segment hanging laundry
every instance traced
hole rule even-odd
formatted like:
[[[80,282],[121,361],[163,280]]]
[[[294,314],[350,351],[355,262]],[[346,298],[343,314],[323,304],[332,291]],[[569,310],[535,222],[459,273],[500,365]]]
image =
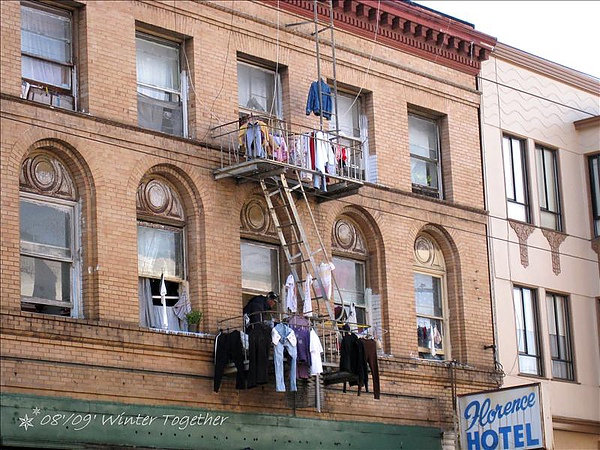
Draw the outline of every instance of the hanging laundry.
[[[312,330],[311,328],[309,338],[311,367],[310,365],[310,375],[314,375],[321,374],[323,371],[322,354],[324,351],[322,344],[319,337],[313,328]]]
[[[328,263],[322,262],[319,266],[319,274],[322,281],[325,292],[326,299],[329,300],[332,298],[332,272],[335,268],[334,263]]]
[[[355,303],[353,301],[350,306],[350,311],[348,317],[348,323],[352,332],[358,332],[357,319]]]
[[[272,343],[274,347],[274,363],[276,382],[276,392],[282,392],[286,391],[284,380],[284,374],[283,361],[285,348],[290,358],[290,371],[289,375],[290,387],[289,391],[297,391],[296,376],[297,340],[294,332],[287,324],[279,323],[273,329],[271,333],[272,339]]]
[[[289,312],[296,313],[297,311],[297,298],[295,282],[294,278],[291,273],[287,278],[285,283],[286,291],[286,307]]]
[[[323,117],[328,120],[331,119],[332,111],[332,98],[331,89],[321,78],[320,82],[315,81],[311,83],[308,96],[306,108],[306,115],[313,113],[318,116],[322,114]],[[321,92],[321,97],[319,97],[319,85]]]
[[[313,278],[309,272],[304,283],[304,291],[303,314],[308,317],[312,316],[312,312],[313,310],[312,305],[311,286],[312,288]]]
[[[268,127],[264,122],[256,119],[250,118],[247,122],[240,127],[238,135],[240,148],[245,152],[247,159],[260,158],[265,158],[268,151],[272,152],[268,137],[269,136]]]

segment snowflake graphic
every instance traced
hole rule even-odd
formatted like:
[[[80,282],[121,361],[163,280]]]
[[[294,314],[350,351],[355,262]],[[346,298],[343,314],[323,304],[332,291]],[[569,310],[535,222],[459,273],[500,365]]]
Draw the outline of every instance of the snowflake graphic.
[[[33,422],[34,417],[29,418],[27,414],[26,413],[24,418],[19,417],[19,419],[21,422],[19,426],[20,427],[24,427],[26,432],[28,429],[28,427],[34,427]]]
[[[36,416],[40,414],[41,412],[41,410],[37,407],[36,406],[33,410],[33,415],[37,415]]]

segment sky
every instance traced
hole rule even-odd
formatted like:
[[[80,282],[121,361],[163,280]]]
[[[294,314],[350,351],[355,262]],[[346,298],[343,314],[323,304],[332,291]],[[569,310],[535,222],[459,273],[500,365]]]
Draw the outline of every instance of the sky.
[[[600,20],[600,1],[517,1],[462,1],[440,0],[424,1],[414,0],[414,2],[473,24],[476,30],[497,38],[499,42],[572,69],[600,78],[600,53],[599,42]]]

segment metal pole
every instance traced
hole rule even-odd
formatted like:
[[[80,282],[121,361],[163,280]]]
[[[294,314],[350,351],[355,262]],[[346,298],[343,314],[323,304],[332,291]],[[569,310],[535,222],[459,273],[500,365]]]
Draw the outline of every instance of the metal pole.
[[[314,0],[314,9],[315,41],[316,45],[317,67],[317,83],[319,100],[320,110],[319,119],[320,117],[320,131],[323,131],[323,102],[321,84],[321,78],[320,55],[319,39],[318,18],[318,0]]]
[[[333,101],[334,99],[335,126],[335,130],[336,136],[339,136],[339,127],[338,104],[337,77],[336,70],[336,58],[335,47],[334,30],[334,26],[333,7],[332,0],[329,0],[330,16],[330,29],[332,53],[333,74],[334,96]],[[336,143],[338,143],[338,139],[336,139]]]

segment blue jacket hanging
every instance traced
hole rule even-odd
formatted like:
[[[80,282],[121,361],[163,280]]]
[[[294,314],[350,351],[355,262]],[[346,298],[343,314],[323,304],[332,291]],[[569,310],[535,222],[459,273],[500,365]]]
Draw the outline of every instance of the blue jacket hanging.
[[[322,113],[323,117],[329,120],[332,114],[332,98],[331,89],[322,79],[320,80],[322,103],[322,108],[319,96],[319,85],[317,81],[312,82],[309,91],[306,109],[306,115],[310,115],[311,112],[318,116]]]

